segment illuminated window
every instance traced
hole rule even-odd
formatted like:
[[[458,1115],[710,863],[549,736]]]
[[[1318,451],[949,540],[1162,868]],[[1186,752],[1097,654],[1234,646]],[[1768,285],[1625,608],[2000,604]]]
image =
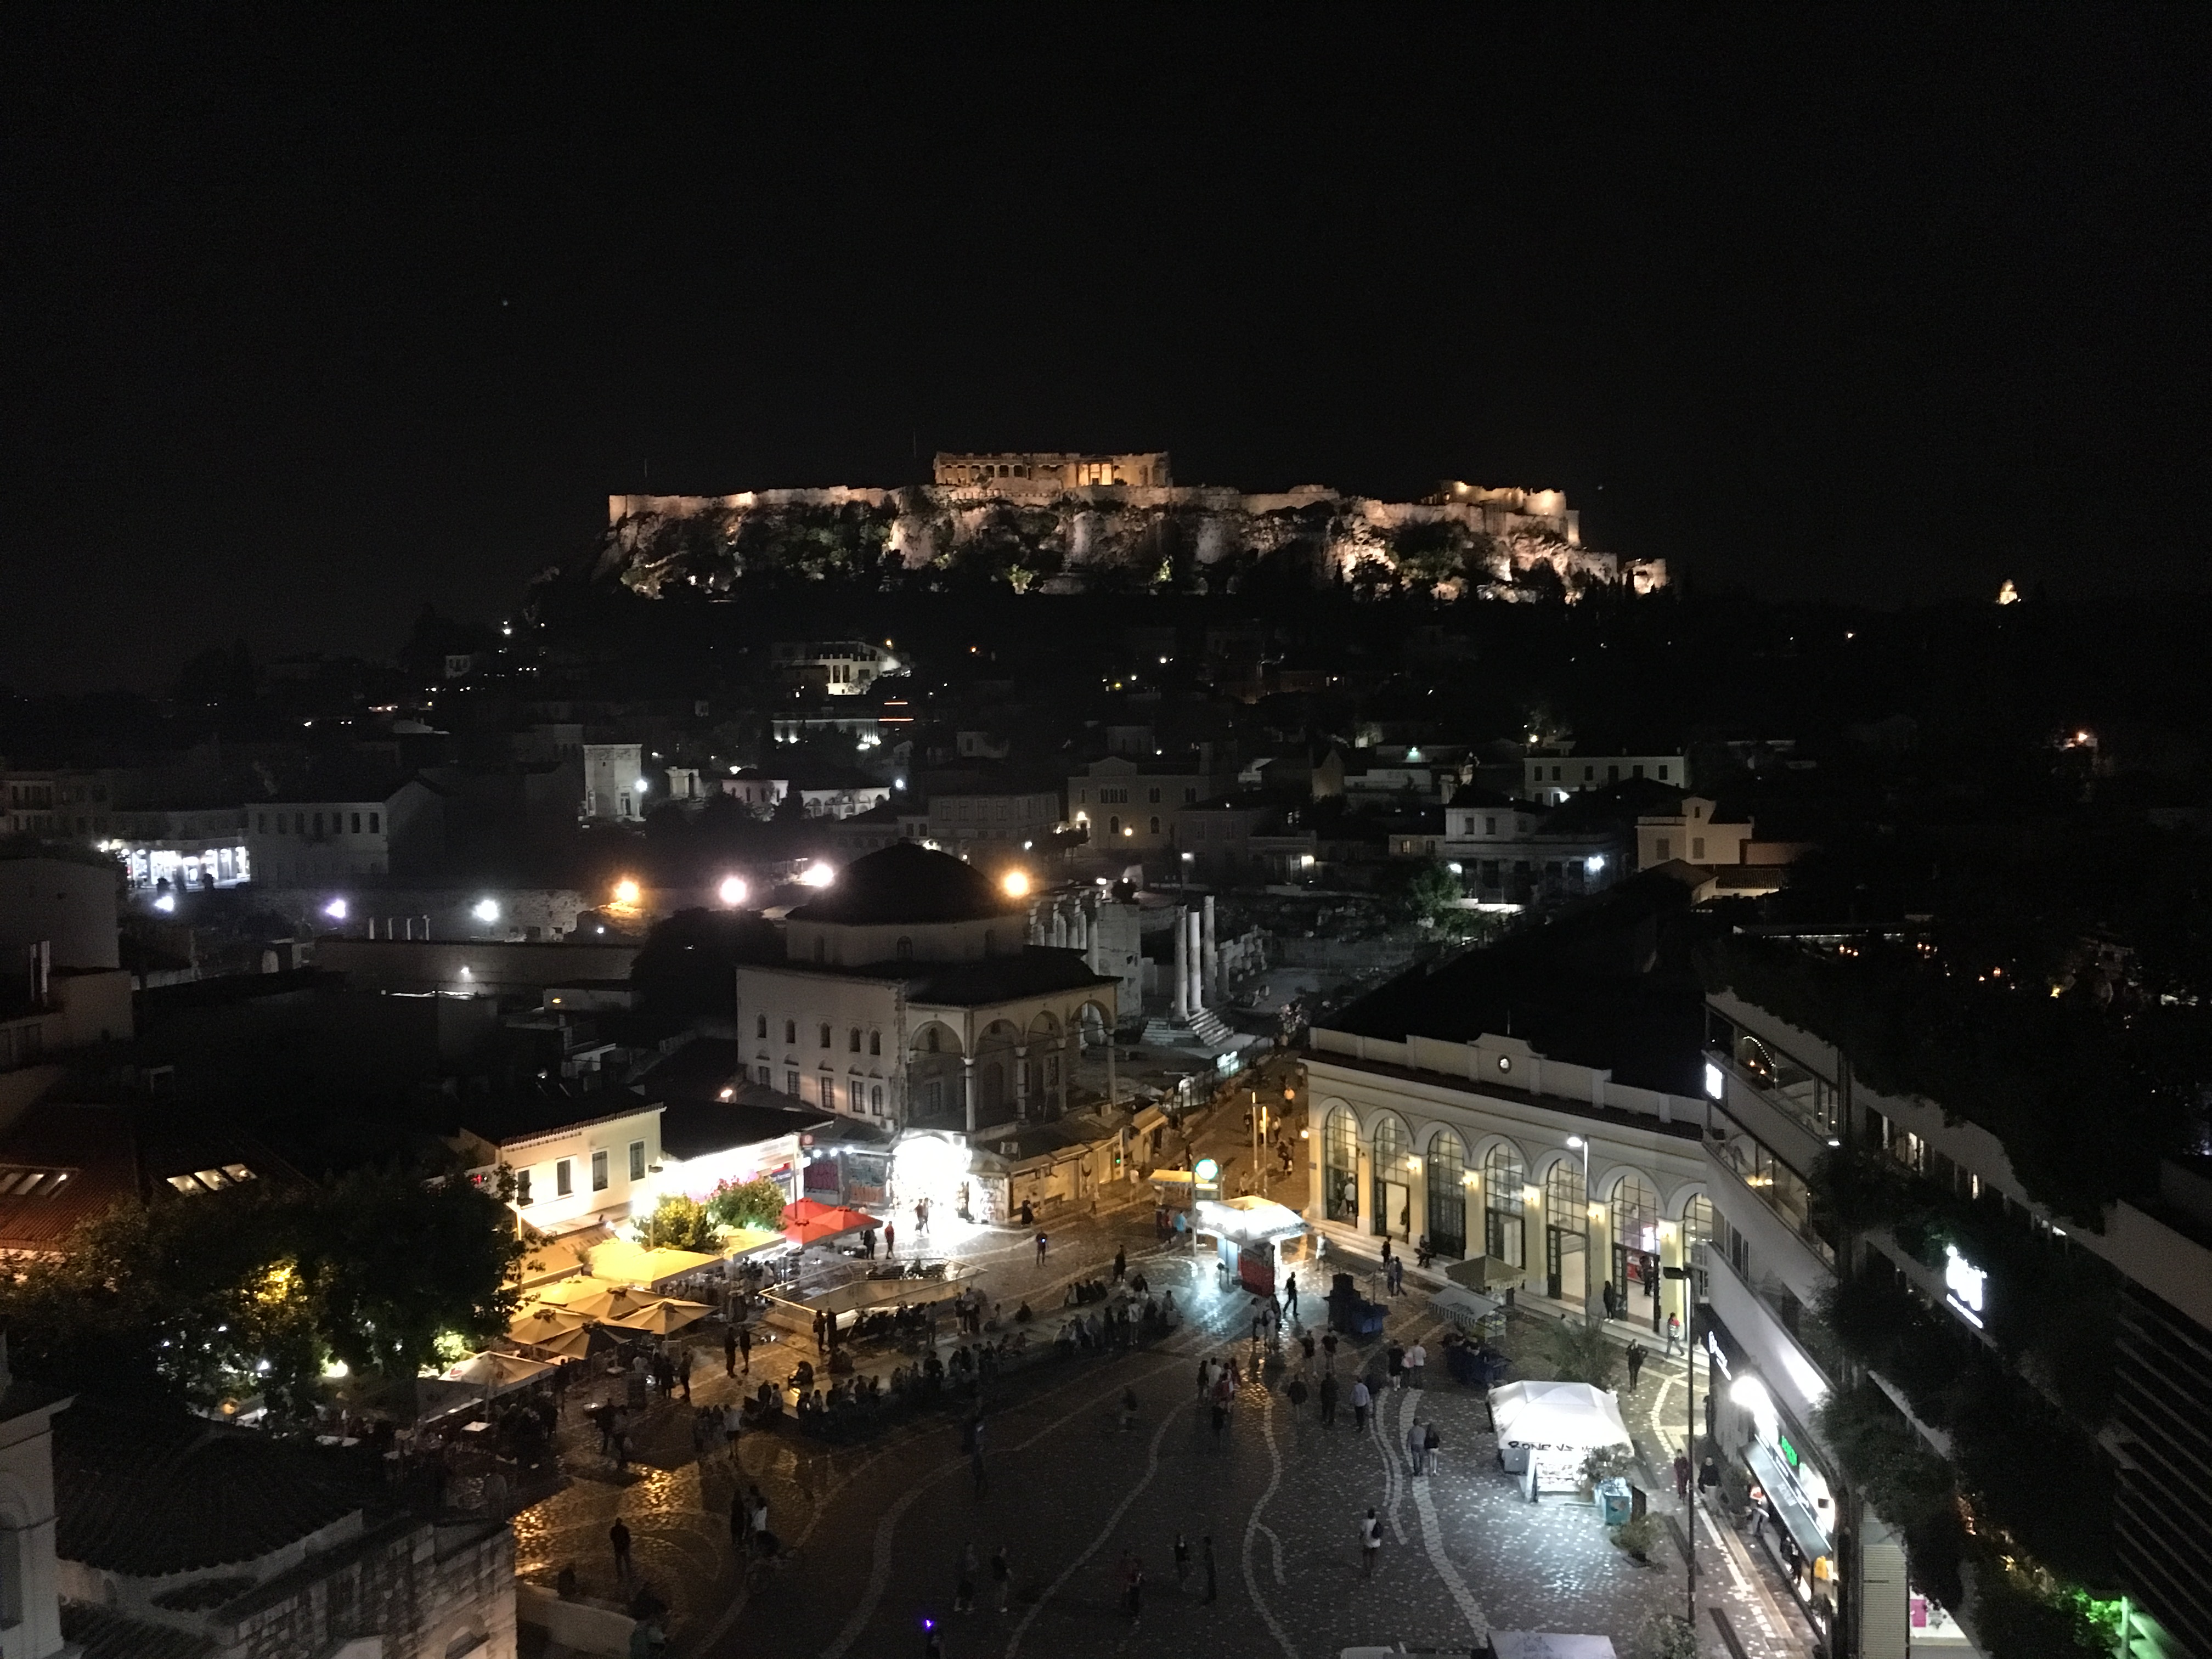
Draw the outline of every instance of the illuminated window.
[[[608,1152],[605,1149],[593,1150],[591,1155],[591,1183],[592,1192],[606,1191],[611,1183],[610,1160]]]

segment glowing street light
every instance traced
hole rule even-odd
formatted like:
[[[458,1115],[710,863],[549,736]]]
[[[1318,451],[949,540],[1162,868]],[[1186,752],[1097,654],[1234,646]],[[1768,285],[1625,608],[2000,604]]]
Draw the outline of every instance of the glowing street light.
[[[624,906],[635,906],[640,900],[641,891],[639,883],[634,878],[626,877],[620,878],[614,885],[613,893],[616,902]]]
[[[498,921],[501,915],[501,908],[495,901],[487,898],[478,902],[471,909],[471,914],[478,921],[489,924]]]
[[[1006,872],[1000,881],[1001,888],[1010,897],[1018,898],[1025,896],[1030,890],[1030,882],[1027,873],[1016,868]]]
[[[349,904],[343,897],[333,897],[324,908],[324,914],[332,921],[344,921],[349,914]]]
[[[798,880],[801,884],[817,889],[826,888],[833,884],[837,877],[834,867],[825,862],[817,861],[798,877]]]
[[[745,903],[749,890],[747,884],[739,877],[731,876],[724,878],[717,889],[719,900],[726,906],[736,907]]]

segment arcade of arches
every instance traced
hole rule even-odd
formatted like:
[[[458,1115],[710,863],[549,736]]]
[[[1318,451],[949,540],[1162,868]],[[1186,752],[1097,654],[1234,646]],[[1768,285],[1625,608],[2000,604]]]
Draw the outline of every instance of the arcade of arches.
[[[1680,1285],[1662,1270],[1689,1266],[1694,1247],[1712,1237],[1715,1212],[1704,1190],[1695,1144],[1650,1155],[1646,1135],[1622,1134],[1614,1146],[1601,1125],[1562,1127],[1552,1134],[1524,1122],[1486,1124],[1476,1113],[1454,1112],[1450,1122],[1408,1116],[1387,1108],[1360,1109],[1324,1095],[1316,1099],[1320,1141],[1314,1214],[1339,1229],[1389,1237],[1408,1249],[1425,1237],[1435,1255],[1447,1261],[1485,1255],[1523,1271],[1525,1292],[1573,1305],[1596,1305],[1610,1285],[1619,1317],[1656,1329],[1683,1308]],[[1566,1139],[1585,1127],[1593,1129],[1586,1188],[1584,1152],[1567,1147]]]

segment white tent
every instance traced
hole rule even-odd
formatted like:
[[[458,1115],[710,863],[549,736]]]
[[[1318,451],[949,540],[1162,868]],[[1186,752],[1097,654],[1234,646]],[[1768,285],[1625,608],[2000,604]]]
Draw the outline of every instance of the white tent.
[[[1632,1443],[1613,1394],[1584,1383],[1550,1381],[1510,1382],[1491,1391],[1489,1400],[1499,1446],[1510,1443],[1583,1449]]]

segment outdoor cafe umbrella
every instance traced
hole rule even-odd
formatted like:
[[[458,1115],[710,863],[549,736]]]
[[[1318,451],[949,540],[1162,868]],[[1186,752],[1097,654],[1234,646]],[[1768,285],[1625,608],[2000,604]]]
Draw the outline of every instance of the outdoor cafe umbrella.
[[[595,1322],[618,1322],[662,1299],[651,1293],[626,1287],[605,1286],[570,1298],[563,1305],[564,1311]]]
[[[440,1381],[475,1384],[483,1387],[489,1395],[520,1387],[555,1369],[550,1364],[520,1356],[488,1351],[471,1355],[441,1374]]]
[[[672,1298],[658,1298],[629,1314],[601,1321],[602,1324],[665,1336],[698,1322],[714,1310],[708,1304]]]
[[[589,1321],[568,1310],[539,1304],[526,1310],[511,1322],[507,1333],[510,1340],[544,1350],[563,1358],[582,1356],[587,1352]]]
[[[785,1207],[781,1218],[785,1237],[799,1247],[817,1243],[838,1236],[883,1225],[877,1218],[860,1211],[825,1205],[812,1200],[803,1200]]]

